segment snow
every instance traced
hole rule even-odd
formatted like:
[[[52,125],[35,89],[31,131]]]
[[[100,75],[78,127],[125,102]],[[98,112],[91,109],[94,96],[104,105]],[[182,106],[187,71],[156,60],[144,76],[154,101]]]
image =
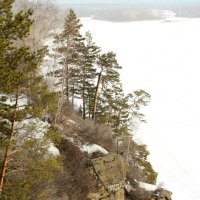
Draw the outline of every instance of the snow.
[[[100,146],[96,144],[85,144],[81,146],[80,150],[84,152],[86,152],[90,154],[95,152],[99,152],[98,151],[104,154],[105,155],[107,155],[109,152],[107,150]]]
[[[124,89],[128,92],[139,89],[143,89],[150,93],[152,97],[151,105],[142,110],[146,116],[147,123],[142,125],[136,135],[146,144],[151,153],[149,158],[155,169],[159,174],[158,179],[158,183],[164,183],[165,188],[173,192],[173,200],[200,200],[200,161],[199,156],[200,126],[199,122],[200,116],[200,98],[199,87],[200,83],[199,74],[200,58],[199,60],[200,44],[200,19],[193,19],[173,18],[168,21],[141,21],[122,23],[116,23],[93,20],[89,18],[82,18],[83,27],[83,31],[90,30],[97,45],[101,46],[105,52],[111,50],[116,52],[120,64],[123,68],[121,73]]]
[[[156,187],[158,186],[150,184],[142,182],[139,182],[139,187],[140,187],[148,191],[154,191],[158,188]]]
[[[131,185],[129,181],[127,182],[126,183],[124,187],[128,193],[129,192],[133,190],[134,192],[135,190],[132,185]]]
[[[69,125],[76,125],[76,122],[74,120],[67,118],[65,118],[65,123]]]
[[[27,119],[22,121],[22,122],[16,124],[16,128],[18,129],[19,134],[17,134],[17,136],[20,142],[23,141],[24,138],[34,138],[39,139],[43,138],[45,133],[49,130],[50,124],[47,122],[42,121],[38,118],[30,118],[32,119]],[[59,151],[50,140],[48,143],[49,152],[56,156],[61,154],[59,152]]]
[[[15,96],[0,94],[0,98],[5,97],[7,98],[5,102],[4,103],[8,105],[11,105],[12,106],[16,104],[15,97]],[[27,97],[25,95],[21,95],[18,100],[18,105],[19,109],[23,109],[25,105],[26,106],[27,104]]]
[[[59,156],[60,154],[59,150],[57,150],[59,149],[55,147],[53,143],[50,143],[49,148],[49,152],[56,156]]]
[[[19,132],[21,136],[28,135],[31,137],[39,138],[43,137],[43,135],[47,132],[50,125],[48,122],[44,122],[42,121],[38,118],[32,118],[30,119],[26,119],[19,123],[18,123],[16,128],[19,129]]]

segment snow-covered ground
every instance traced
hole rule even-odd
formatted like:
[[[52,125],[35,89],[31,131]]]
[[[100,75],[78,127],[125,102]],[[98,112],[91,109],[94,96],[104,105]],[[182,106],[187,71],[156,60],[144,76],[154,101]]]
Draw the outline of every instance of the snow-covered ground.
[[[152,95],[152,101],[149,107],[145,108],[144,111],[148,123],[141,126],[138,135],[148,147],[151,153],[149,158],[158,174],[159,172],[158,183],[163,182],[166,188],[173,192],[173,200],[200,200],[200,144],[200,102],[200,19],[186,19],[176,18],[164,21],[147,21],[120,23],[116,23],[93,20],[89,18],[83,18],[82,21],[85,30],[91,31],[95,41],[105,51],[112,50],[117,53],[119,63],[123,66],[122,75],[122,79],[125,90],[130,92],[137,89],[144,89]]]

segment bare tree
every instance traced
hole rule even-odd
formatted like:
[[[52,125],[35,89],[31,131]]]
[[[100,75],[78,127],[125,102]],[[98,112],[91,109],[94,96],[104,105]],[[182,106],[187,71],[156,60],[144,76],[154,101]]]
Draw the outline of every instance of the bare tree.
[[[35,51],[36,50],[40,48],[44,45],[45,40],[49,37],[51,31],[56,29],[58,26],[58,10],[54,4],[52,0],[30,0],[32,1],[24,0],[16,0],[15,4],[14,5],[14,11],[16,12],[20,10],[26,10],[31,9],[33,10],[32,21],[33,19],[33,24],[32,24],[29,36],[25,41],[25,43],[32,47]]]

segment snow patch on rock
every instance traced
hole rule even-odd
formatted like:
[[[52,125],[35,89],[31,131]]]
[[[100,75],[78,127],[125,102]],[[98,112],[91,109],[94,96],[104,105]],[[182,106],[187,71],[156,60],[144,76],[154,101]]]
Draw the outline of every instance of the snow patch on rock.
[[[139,184],[139,187],[145,189],[147,191],[154,191],[158,188],[156,187],[158,186],[150,184],[142,182],[137,183]]]
[[[95,152],[99,151],[105,155],[109,154],[109,152],[107,150],[100,146],[96,144],[86,144],[82,145],[80,149],[82,152],[86,152],[90,154]]]

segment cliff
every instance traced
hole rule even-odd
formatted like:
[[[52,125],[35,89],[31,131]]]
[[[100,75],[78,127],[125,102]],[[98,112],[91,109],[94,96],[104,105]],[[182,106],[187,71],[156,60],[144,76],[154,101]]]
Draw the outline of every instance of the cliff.
[[[97,192],[89,193],[88,195],[88,199],[91,200],[125,200],[126,198],[124,193],[129,192],[129,190],[135,190],[132,186],[127,184],[126,179],[126,173],[127,169],[124,161],[121,155],[117,154],[109,154],[109,155],[93,159],[92,160],[92,165],[91,172],[92,174],[95,178],[98,186],[98,190]],[[156,189],[152,194],[150,200],[172,200],[171,196],[172,194],[171,192],[161,188],[160,189]]]
[[[87,197],[91,200],[100,200],[98,199],[107,200],[124,200],[124,188],[126,184],[125,182],[126,180],[126,167],[124,163],[123,158],[118,154],[111,154],[106,156],[97,158],[92,160],[92,163],[93,167],[91,171],[91,173],[95,176],[98,183],[98,191],[95,193],[90,193]]]

